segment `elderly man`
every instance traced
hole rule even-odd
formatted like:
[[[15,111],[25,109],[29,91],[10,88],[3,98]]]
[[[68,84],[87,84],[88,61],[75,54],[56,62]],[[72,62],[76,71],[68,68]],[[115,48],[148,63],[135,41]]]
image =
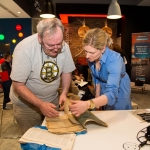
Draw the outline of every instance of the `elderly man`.
[[[36,125],[40,125],[43,120],[43,116],[48,117],[57,117],[59,114],[58,108],[59,104],[64,103],[71,81],[71,73],[75,68],[68,44],[63,40],[63,36],[64,28],[60,20],[56,18],[51,19],[45,19],[40,21],[37,26],[37,34],[32,35],[26,38],[19,43],[16,47],[14,51],[13,58],[12,71],[11,75],[12,83],[10,95],[11,100],[13,104],[15,118],[23,134],[28,129]],[[59,98],[58,90],[60,83],[60,75],[62,78],[62,92]]]

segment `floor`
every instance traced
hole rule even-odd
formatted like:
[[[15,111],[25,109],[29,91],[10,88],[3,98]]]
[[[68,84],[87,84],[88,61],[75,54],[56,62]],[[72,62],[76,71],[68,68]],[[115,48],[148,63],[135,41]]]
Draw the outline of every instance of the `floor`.
[[[138,108],[141,109],[145,109],[150,108],[150,91],[146,91],[142,92],[141,90],[135,90],[137,89],[133,90],[132,90],[131,94],[131,98],[134,103],[138,104]]]
[[[3,93],[0,93],[0,118],[2,115],[2,126],[0,126],[1,135],[0,136],[0,150],[21,150],[20,144],[18,142],[19,137],[21,137],[21,134],[13,116],[13,112],[10,108],[10,110],[3,110],[3,116],[2,113],[2,107],[3,97]],[[137,104],[139,109],[143,109],[150,108],[150,91],[144,91],[144,93],[143,93],[140,91],[136,90],[132,90],[131,97],[133,102]]]
[[[8,110],[2,110],[3,97],[3,93],[0,93],[0,116],[1,120],[0,129],[0,150],[21,150],[20,144],[18,142],[19,137],[21,137],[21,133],[16,123],[14,118],[12,109]]]

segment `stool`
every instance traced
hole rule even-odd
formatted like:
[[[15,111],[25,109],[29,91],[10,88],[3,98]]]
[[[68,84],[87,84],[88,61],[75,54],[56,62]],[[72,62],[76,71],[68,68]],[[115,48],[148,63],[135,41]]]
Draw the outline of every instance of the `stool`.
[[[133,102],[131,102],[132,109],[138,109],[138,104],[137,104]]]

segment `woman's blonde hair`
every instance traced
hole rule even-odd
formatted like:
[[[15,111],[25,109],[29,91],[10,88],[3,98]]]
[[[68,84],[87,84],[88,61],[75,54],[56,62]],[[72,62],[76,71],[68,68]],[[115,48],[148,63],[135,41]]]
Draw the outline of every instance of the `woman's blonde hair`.
[[[64,31],[64,27],[61,21],[57,18],[47,18],[49,19],[44,19],[40,21],[39,22],[36,27],[37,29],[37,31],[40,35],[42,37],[47,34],[54,34],[58,26],[59,27],[60,27],[63,33]],[[48,31],[50,32],[47,32]]]
[[[113,42],[112,38],[110,38],[108,34],[103,30],[99,28],[96,28],[92,29],[88,30],[88,31],[85,35],[82,42],[83,46],[87,46],[88,45],[92,46],[92,47],[100,50],[104,48],[104,46],[110,46]]]

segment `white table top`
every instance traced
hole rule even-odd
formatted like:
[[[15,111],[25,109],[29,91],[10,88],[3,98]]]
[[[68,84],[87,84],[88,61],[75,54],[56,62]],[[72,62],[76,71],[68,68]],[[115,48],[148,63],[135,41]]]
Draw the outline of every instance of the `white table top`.
[[[86,126],[87,128],[87,132],[88,133],[84,134],[77,135],[73,148],[73,150],[139,150],[139,149],[135,147],[141,143],[137,140],[137,133],[144,128],[150,125],[150,123],[144,122],[143,122],[132,114],[131,111],[123,110],[119,110],[121,111],[93,111],[94,114],[103,121],[108,124],[108,127],[99,126],[94,124],[90,124]],[[141,148],[141,150],[150,150],[150,145],[146,145]],[[122,147],[125,144],[126,149]]]
[[[140,144],[137,139],[136,137],[138,132],[142,129],[150,125],[150,123],[144,122],[143,122],[139,119],[133,115],[132,115],[130,111],[122,110],[124,111],[97,111],[93,112],[96,116],[109,125],[107,126],[109,127],[104,127],[92,124],[88,125],[87,126],[87,133],[83,135],[78,135],[76,138],[73,148],[73,150],[124,150],[123,145],[123,144],[128,143],[128,142],[133,144],[126,144],[127,149],[125,150],[139,150],[134,147],[134,145],[138,145]],[[141,150],[150,150],[150,145],[148,146],[146,145],[141,148]]]

